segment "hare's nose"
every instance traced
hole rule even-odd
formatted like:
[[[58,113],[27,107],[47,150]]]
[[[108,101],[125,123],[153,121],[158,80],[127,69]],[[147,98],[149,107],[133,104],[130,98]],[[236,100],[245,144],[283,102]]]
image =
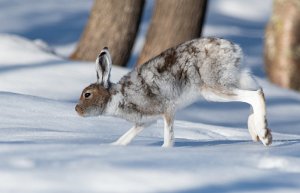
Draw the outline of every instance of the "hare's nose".
[[[82,113],[82,108],[78,105],[76,105],[75,109],[78,113]]]

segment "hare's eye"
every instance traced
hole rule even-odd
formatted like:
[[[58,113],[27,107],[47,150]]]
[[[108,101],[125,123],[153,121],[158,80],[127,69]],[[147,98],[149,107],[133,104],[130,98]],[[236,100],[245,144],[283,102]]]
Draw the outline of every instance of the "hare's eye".
[[[86,98],[90,97],[91,95],[91,93],[85,93],[84,96]]]

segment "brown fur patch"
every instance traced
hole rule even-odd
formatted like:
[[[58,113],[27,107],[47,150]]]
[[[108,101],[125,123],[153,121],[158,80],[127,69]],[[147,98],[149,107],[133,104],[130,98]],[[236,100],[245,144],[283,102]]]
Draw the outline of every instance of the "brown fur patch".
[[[162,53],[162,55],[164,59],[164,63],[159,66],[158,65],[157,71],[160,73],[162,73],[166,71],[169,71],[172,66],[177,62],[177,58],[178,58],[176,51],[174,48],[172,48]]]
[[[183,49],[179,50],[180,54],[184,54],[182,53],[188,52],[188,54],[193,55],[194,55],[200,52],[200,51],[197,47],[193,45],[193,42],[190,42],[186,44]]]
[[[185,84],[189,81],[188,78],[187,70],[185,69],[180,69],[176,72],[175,76],[179,81],[180,79],[180,83],[184,83]]]
[[[157,113],[158,112],[154,110],[153,111],[151,107],[147,108],[143,108],[132,102],[129,102],[127,103],[123,101],[119,103],[118,106],[121,109],[125,112],[131,114],[136,114],[136,113],[140,115],[141,116],[152,115],[156,115]]]
[[[133,103],[126,103],[123,101],[119,103],[118,107],[126,112],[130,114],[132,113],[136,113],[143,114],[144,112],[139,109],[137,105]]]
[[[146,83],[144,87],[145,91],[145,95],[150,98],[156,97],[155,96],[155,95],[152,91],[150,86],[147,84]]]
[[[102,113],[106,106],[111,96],[110,92],[101,85],[97,84],[91,84],[91,85],[85,88],[82,93],[80,99],[78,106],[79,106],[78,109],[80,108],[82,113],[83,114],[87,111],[93,108],[97,107],[101,112]],[[84,95],[87,91],[88,92],[92,94],[92,97],[88,99],[85,98]]]
[[[208,43],[218,45],[216,46],[220,46],[220,38],[209,38],[208,41]]]
[[[204,48],[205,52],[205,55],[208,56],[209,56],[209,54],[207,48]]]
[[[130,75],[125,75],[120,81],[121,87],[121,91],[122,95],[125,95],[125,89],[128,88],[133,84],[131,80],[130,79]]]
[[[168,113],[166,113],[163,115],[168,125],[170,125],[173,121],[173,116],[172,116]]]
[[[187,51],[189,55],[194,55],[200,52],[198,48],[190,44],[191,45],[187,46],[188,47],[184,50]]]
[[[218,38],[214,38],[212,37],[208,39],[208,43],[212,43],[218,40],[216,39]]]
[[[193,46],[191,47],[192,53],[198,53],[199,51],[199,49],[197,47]]]

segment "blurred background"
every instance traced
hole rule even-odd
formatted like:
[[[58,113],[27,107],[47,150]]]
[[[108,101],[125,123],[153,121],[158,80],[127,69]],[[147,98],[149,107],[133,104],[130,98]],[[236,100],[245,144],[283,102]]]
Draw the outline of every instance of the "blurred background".
[[[102,47],[106,46],[110,48],[115,65],[131,67],[141,64],[168,48],[191,39],[203,36],[212,36],[223,37],[241,45],[245,53],[245,63],[250,66],[255,75],[261,77],[267,75],[271,81],[283,87],[299,90],[300,86],[299,41],[299,0],[247,0],[243,1],[233,0],[216,0],[212,1],[206,0],[190,0],[186,1],[180,0],[175,1],[169,0],[126,0],[122,1],[114,0],[109,1],[103,0],[87,0],[83,1],[69,0],[54,0],[50,1],[28,0],[24,1],[18,0],[0,0],[1,18],[0,32],[19,35],[33,40],[38,39],[49,45],[58,55],[76,60],[87,60],[92,61]]]
[[[272,12],[272,0],[246,0],[242,1],[236,0],[222,0],[206,1],[190,0],[186,1],[158,0],[125,0],[121,3],[117,0],[108,1],[102,0],[87,0],[83,1],[71,0],[53,0],[49,1],[31,0],[0,0],[0,7],[1,11],[0,18],[1,23],[0,32],[19,35],[34,40],[38,39],[43,41],[59,55],[77,60],[88,60],[93,61],[98,52],[105,46],[109,47],[112,53],[114,64],[129,67],[142,63],[164,50],[185,41],[202,36],[212,36],[223,37],[241,45],[245,53],[245,63],[250,66],[255,75],[262,77],[265,73],[263,62],[263,49],[265,29]],[[166,7],[168,11],[163,11]]]

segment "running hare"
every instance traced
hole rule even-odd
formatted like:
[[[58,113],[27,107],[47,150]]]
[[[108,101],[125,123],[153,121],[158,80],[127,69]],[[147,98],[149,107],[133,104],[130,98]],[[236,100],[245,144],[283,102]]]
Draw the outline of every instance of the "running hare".
[[[85,88],[82,93],[79,102],[75,108],[79,115],[84,116],[88,116],[109,115],[123,118],[135,124],[132,128],[117,140],[114,144],[121,145],[126,145],[131,142],[134,137],[152,122],[162,116],[164,119],[164,140],[163,147],[169,147],[173,145],[174,137],[173,126],[175,111],[192,103],[202,96],[207,100],[221,102],[227,102],[236,101],[245,102],[251,105],[251,113],[248,119],[248,128],[252,138],[255,142],[261,140],[264,145],[270,145],[272,141],[271,131],[267,128],[266,111],[264,95],[262,90],[257,84],[248,71],[242,68],[242,52],[239,46],[223,39],[215,38],[202,38],[189,41],[169,49],[127,74],[117,83],[110,82],[110,74],[112,63],[108,49],[105,47],[99,55],[96,61],[97,82]]]

